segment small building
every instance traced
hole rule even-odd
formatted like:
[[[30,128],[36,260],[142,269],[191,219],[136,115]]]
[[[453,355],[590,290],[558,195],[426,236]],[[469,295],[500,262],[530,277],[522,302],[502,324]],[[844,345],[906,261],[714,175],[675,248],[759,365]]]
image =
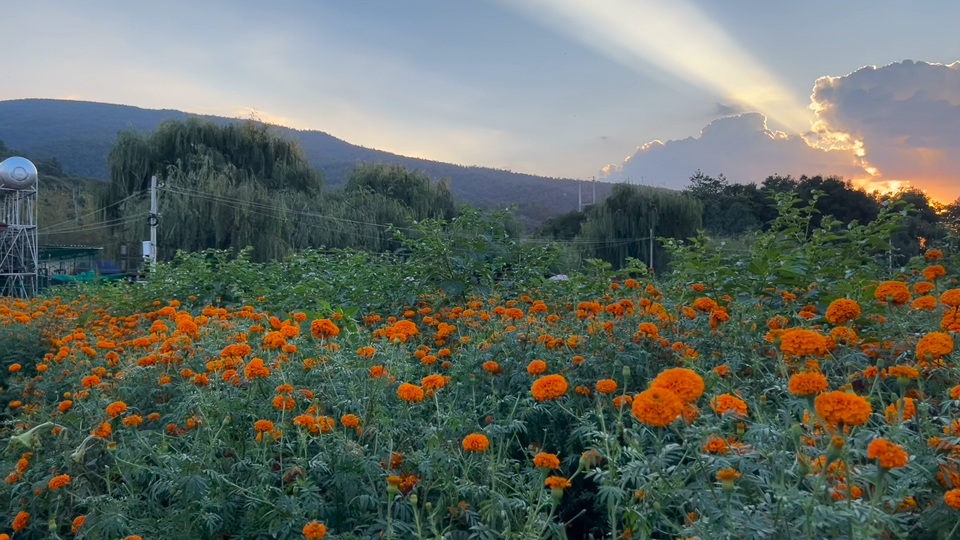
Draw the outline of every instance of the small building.
[[[38,272],[42,288],[47,286],[82,281],[92,281],[97,272],[97,258],[103,249],[102,247],[71,245],[39,245],[38,250]]]

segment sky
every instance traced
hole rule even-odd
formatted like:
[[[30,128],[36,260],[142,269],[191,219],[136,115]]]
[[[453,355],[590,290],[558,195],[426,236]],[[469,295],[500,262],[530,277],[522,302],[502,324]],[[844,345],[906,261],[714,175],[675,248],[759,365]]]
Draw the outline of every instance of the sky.
[[[299,1],[207,0],[148,2],[35,0],[4,3],[0,16],[5,31],[0,34],[0,99],[35,98],[77,99],[263,120],[300,129],[318,129],[355,144],[410,156],[566,178],[592,178],[682,188],[697,169],[738,182],[759,182],[771,174],[838,174],[870,189],[913,185],[946,202],[960,197],[960,66],[960,41],[956,35],[960,2],[920,0],[815,0],[780,2],[748,0],[405,0]]]

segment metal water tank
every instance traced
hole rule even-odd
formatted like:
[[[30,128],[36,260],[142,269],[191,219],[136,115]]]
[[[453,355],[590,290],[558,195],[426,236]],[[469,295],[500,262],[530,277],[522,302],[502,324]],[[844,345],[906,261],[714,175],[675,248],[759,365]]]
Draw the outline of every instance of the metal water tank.
[[[10,157],[0,163],[0,188],[19,190],[23,190],[31,188],[36,184],[38,177],[38,172],[36,166],[28,159],[21,157]]]

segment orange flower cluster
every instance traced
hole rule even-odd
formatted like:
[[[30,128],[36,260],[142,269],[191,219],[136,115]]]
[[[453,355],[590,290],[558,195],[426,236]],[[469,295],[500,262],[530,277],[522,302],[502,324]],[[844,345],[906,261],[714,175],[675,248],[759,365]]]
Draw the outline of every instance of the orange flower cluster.
[[[817,372],[811,372],[809,371],[795,374],[791,377],[788,385],[789,391],[795,395],[802,396],[808,396],[821,393],[829,387],[826,377]]]
[[[264,366],[263,360],[259,358],[253,358],[246,366],[244,369],[244,374],[247,379],[252,380],[258,378],[264,378],[270,375],[270,369]]]
[[[556,374],[541,377],[535,380],[531,388],[531,392],[534,398],[538,401],[544,401],[556,399],[565,395],[568,389],[568,384],[566,380],[562,375]]]
[[[327,527],[323,524],[315,520],[306,524],[302,529],[302,533],[306,540],[319,540],[325,537],[327,533]]]
[[[339,335],[340,331],[339,327],[329,319],[318,319],[311,322],[311,333],[316,339],[323,340],[331,339]]]
[[[527,369],[528,374],[533,375],[537,375],[541,374],[545,372],[547,368],[547,364],[542,360],[533,360],[528,364]]]
[[[881,302],[890,302],[896,305],[901,305],[905,304],[911,300],[911,294],[906,284],[900,281],[885,281],[878,286],[874,293],[874,297]]]
[[[462,445],[465,451],[472,452],[483,452],[487,450],[489,446],[489,440],[485,435],[477,433],[473,433],[463,438]]]
[[[931,265],[924,269],[922,273],[925,279],[929,281],[934,281],[938,278],[946,275],[946,269],[941,265]]]
[[[560,462],[558,457],[554,454],[541,452],[534,456],[533,463],[535,467],[552,470],[560,467]]]
[[[637,420],[645,424],[655,427],[663,427],[669,425],[681,415],[684,405],[683,401],[673,392],[666,388],[651,388],[635,396],[632,403],[632,413]]]
[[[905,421],[909,420],[915,416],[917,411],[914,399],[906,396],[903,400],[899,400],[895,403],[890,404],[885,410],[885,415],[888,423],[892,424],[899,420]]]
[[[705,386],[703,379],[697,373],[692,370],[684,368],[673,368],[662,371],[651,383],[649,388],[658,388],[668,390],[672,392],[684,403],[691,403],[697,400],[703,393]]]
[[[916,355],[919,360],[936,360],[951,353],[954,348],[954,342],[950,334],[942,332],[932,332],[923,336],[918,342],[916,348]]]
[[[795,328],[784,331],[780,338],[780,349],[785,355],[794,356],[822,356],[826,354],[828,347],[827,339],[822,335],[817,332],[800,328]]]
[[[610,394],[614,393],[617,389],[618,385],[613,379],[605,379],[597,381],[596,386],[597,391],[602,394]]]
[[[572,485],[570,481],[563,477],[557,476],[549,476],[545,481],[545,486],[553,490],[562,490],[568,488]]]
[[[867,422],[872,412],[872,407],[867,399],[857,395],[838,391],[821,393],[815,400],[815,409],[820,418],[829,423],[835,425],[858,426]]]
[[[855,301],[850,299],[842,298],[833,301],[828,307],[825,315],[828,322],[835,325],[842,325],[850,321],[857,319],[861,314],[861,306]]]
[[[398,387],[397,394],[402,400],[413,403],[422,401],[424,397],[424,391],[422,387],[407,383],[403,383]]]
[[[711,399],[710,403],[711,407],[717,414],[722,415],[728,412],[732,412],[739,415],[748,415],[748,408],[745,402],[739,398],[729,394],[722,394]]]
[[[71,481],[71,476],[64,474],[53,477],[48,484],[49,489],[54,490],[59,489],[67,484]]]
[[[898,445],[881,438],[873,440],[868,446],[868,458],[872,460],[878,460],[879,466],[885,469],[892,469],[906,466],[909,458],[908,454]]]

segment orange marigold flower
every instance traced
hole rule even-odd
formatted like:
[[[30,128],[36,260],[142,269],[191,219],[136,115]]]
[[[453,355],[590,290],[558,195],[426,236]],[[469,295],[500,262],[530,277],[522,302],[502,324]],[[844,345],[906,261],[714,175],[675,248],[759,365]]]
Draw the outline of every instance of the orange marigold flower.
[[[727,377],[730,373],[730,366],[723,364],[715,367],[713,370],[719,377]]]
[[[335,427],[335,421],[332,417],[326,416],[319,416],[317,419],[317,424],[319,428],[322,433],[328,433],[332,431]]]
[[[867,399],[857,395],[839,391],[821,393],[815,400],[815,409],[820,418],[834,425],[858,426],[867,422],[872,412],[872,407]]]
[[[48,486],[50,490],[56,490],[66,485],[71,481],[71,477],[67,474],[63,474],[54,477],[49,481]]]
[[[921,338],[917,344],[916,349],[916,355],[919,360],[938,359],[951,353],[954,348],[954,342],[950,334],[942,332],[930,332]]]
[[[685,403],[691,403],[697,400],[703,393],[705,387],[703,379],[694,371],[686,368],[673,368],[662,371],[650,384],[650,388],[663,388],[671,391]]]
[[[376,365],[378,366],[373,366],[369,368],[369,373],[371,378],[379,378],[383,376],[386,372],[383,366]]]
[[[924,255],[926,259],[930,260],[943,259],[943,252],[938,249],[930,249],[925,252]]]
[[[885,410],[885,415],[888,423],[893,423],[898,420],[906,421],[912,418],[916,415],[917,411],[914,400],[910,397],[906,397],[902,400],[899,400],[895,403],[890,404]]]
[[[789,381],[789,391],[795,395],[802,396],[808,396],[820,393],[827,389],[829,385],[825,376],[816,372],[805,372],[794,374]]]
[[[275,396],[272,402],[274,408],[281,410],[288,411],[293,409],[296,405],[296,401],[292,397],[279,395]]]
[[[82,515],[75,518],[72,522],[71,528],[71,532],[75,534],[77,533],[84,523],[86,518],[86,517]]]
[[[830,335],[836,342],[836,343],[848,345],[854,345],[859,341],[859,337],[853,329],[844,326],[840,326],[831,330]]]
[[[423,400],[424,396],[424,391],[422,387],[407,383],[403,383],[398,387],[397,394],[402,400],[409,402],[419,402]]]
[[[887,369],[887,374],[888,376],[906,379],[915,379],[919,377],[920,373],[917,369],[910,366],[900,365],[895,365]]]
[[[253,358],[246,366],[244,369],[244,374],[247,379],[264,378],[270,375],[270,369],[264,366],[263,360],[259,358]]]
[[[553,490],[562,490],[571,487],[570,481],[563,477],[557,476],[550,476],[545,479],[545,486]]]
[[[725,468],[719,470],[716,474],[716,480],[723,482],[727,482],[735,480],[740,478],[741,474],[733,468]]]
[[[722,415],[729,411],[744,416],[748,414],[748,408],[745,402],[739,398],[729,394],[721,394],[711,399],[710,403],[711,407],[717,414]]]
[[[107,439],[111,435],[112,431],[112,425],[106,422],[102,422],[98,427],[91,431],[91,435],[101,438]]]
[[[11,364],[8,368],[8,371],[12,373],[19,371],[23,368],[22,367],[21,365],[17,363],[13,363],[15,364]]]
[[[274,423],[269,420],[262,419],[258,420],[254,423],[255,430],[258,432],[270,432],[274,430]]]
[[[919,310],[932,311],[936,309],[937,305],[937,299],[933,296],[922,296],[913,301],[911,305],[911,310]]]
[[[306,524],[302,529],[302,533],[306,540],[319,540],[325,537],[327,530],[324,524],[315,520]]]
[[[898,281],[887,281],[880,284],[875,291],[874,295],[877,300],[883,302],[891,302],[897,305],[902,305],[910,301],[911,297],[910,291],[905,283]]]
[[[90,375],[85,377],[81,381],[81,383],[84,387],[89,388],[101,384],[101,378],[95,375]]]
[[[311,322],[311,334],[318,339],[329,339],[335,337],[340,333],[340,329],[329,319],[318,319]]]
[[[12,524],[12,529],[15,531],[20,531],[26,528],[29,522],[30,517],[29,513],[24,511],[20,511],[16,516]]]
[[[784,354],[792,356],[821,356],[827,353],[827,339],[822,335],[813,331],[800,328],[795,328],[784,331],[780,338],[780,349]]]
[[[632,402],[632,397],[628,395],[621,395],[613,398],[612,402],[615,408],[619,409],[626,405],[630,405]]]
[[[703,451],[705,452],[717,454],[726,454],[729,449],[729,443],[723,438],[711,435],[703,447]]]
[[[836,486],[831,488],[830,491],[831,498],[838,501],[849,498],[853,500],[859,499],[862,495],[862,490],[859,486],[855,485],[848,486],[846,483],[838,483]]]
[[[472,433],[464,438],[462,442],[463,449],[469,452],[481,452],[486,451],[489,446],[489,440],[485,435],[477,433]]]
[[[645,424],[656,427],[664,427],[676,420],[682,413],[684,403],[678,395],[669,389],[658,387],[651,388],[635,396],[632,403],[632,413],[637,420]]]
[[[127,408],[127,404],[122,401],[117,401],[110,404],[106,407],[106,412],[110,417],[114,417],[118,416],[124,412]]]
[[[659,338],[659,330],[657,326],[648,322],[644,322],[639,324],[637,332],[641,335],[648,338],[655,339]]]
[[[611,394],[616,391],[618,386],[616,382],[612,379],[605,379],[597,381],[596,386],[597,391],[602,394]]]
[[[537,375],[541,374],[545,372],[547,368],[547,364],[542,360],[533,360],[528,364],[527,369],[528,374],[533,375]]]
[[[65,401],[59,403],[58,408],[60,412],[64,413],[68,411],[72,408],[73,404],[73,401],[69,400],[65,400]]]
[[[710,298],[706,297],[702,297],[695,300],[693,304],[694,308],[700,311],[707,312],[711,312],[719,308],[717,302]]]
[[[482,366],[484,370],[492,374],[495,374],[499,372],[500,368],[499,363],[492,361],[484,362]]]
[[[435,375],[429,375],[423,378],[421,382],[422,387],[426,390],[435,390],[443,388],[449,379],[450,378],[440,375],[433,374]]]
[[[960,488],[956,488],[950,490],[945,493],[944,498],[946,504],[953,509],[960,510]]]
[[[872,460],[878,460],[879,466],[885,469],[892,469],[906,466],[909,456],[899,445],[890,442],[882,438],[876,438],[868,446],[868,458]]]
[[[956,400],[960,400],[960,385],[959,385],[952,387],[949,394],[951,398],[952,399]]]
[[[353,414],[346,414],[341,417],[340,421],[342,425],[346,427],[351,429],[359,427],[360,422],[358,417]]]
[[[915,293],[922,296],[927,294],[935,289],[935,285],[932,283],[924,281],[915,283],[912,287]]]
[[[538,401],[543,401],[555,399],[565,395],[568,389],[568,384],[566,380],[562,375],[556,374],[541,377],[535,380],[531,388],[531,392],[534,398]]]
[[[833,301],[828,307],[826,313],[826,320],[830,323],[836,325],[842,325],[850,321],[857,319],[861,314],[861,306],[855,301],[850,299],[842,298]]]
[[[931,265],[924,269],[923,272],[924,278],[929,281],[934,281],[938,278],[946,275],[946,269],[941,265]]]
[[[551,469],[556,469],[560,467],[560,462],[558,457],[554,454],[541,452],[536,455],[533,460],[534,465],[539,468]]]
[[[127,417],[122,420],[123,425],[130,427],[138,426],[143,423],[143,419],[139,414],[134,414]]]

